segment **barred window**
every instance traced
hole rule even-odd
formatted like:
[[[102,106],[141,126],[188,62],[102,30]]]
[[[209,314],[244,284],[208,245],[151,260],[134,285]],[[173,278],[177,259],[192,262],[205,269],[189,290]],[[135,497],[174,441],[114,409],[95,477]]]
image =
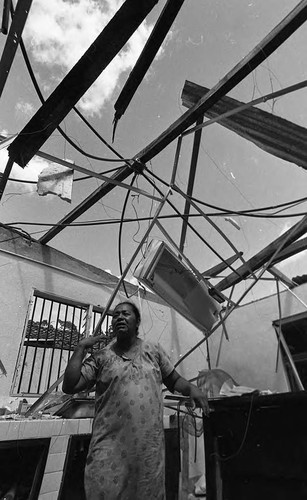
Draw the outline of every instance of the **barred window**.
[[[45,392],[61,375],[64,371],[75,347],[83,336],[91,335],[98,324],[103,313],[103,309],[89,304],[79,303],[35,290],[29,304],[29,308],[12,386],[12,394],[38,396]],[[105,340],[101,343],[94,345],[94,350],[104,347],[112,338],[111,327],[111,314],[107,314],[98,332],[105,334]],[[55,389],[61,390],[61,384]]]

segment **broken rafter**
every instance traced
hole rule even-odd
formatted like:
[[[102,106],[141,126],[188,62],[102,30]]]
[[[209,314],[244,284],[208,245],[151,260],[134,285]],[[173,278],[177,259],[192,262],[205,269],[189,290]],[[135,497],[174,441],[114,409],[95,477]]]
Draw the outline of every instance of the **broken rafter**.
[[[307,216],[306,216],[287,231],[258,253],[224,279],[214,286],[218,291],[222,291],[236,284],[250,276],[255,271],[259,269],[270,260],[278,249],[282,249],[288,246],[307,232]],[[272,264],[280,255],[279,253],[272,259]]]
[[[10,70],[17,50],[28,15],[32,2],[32,0],[19,0],[16,9],[6,41],[1,58],[0,63],[0,98],[1,96]],[[4,9],[8,9],[5,12],[9,11],[10,4],[7,1],[4,5]]]
[[[6,35],[8,33],[9,23],[9,11],[10,13],[11,0],[4,0],[3,5],[3,10],[1,27],[0,32]]]
[[[252,106],[246,107],[246,104],[232,98],[227,97],[223,97],[216,104],[206,111],[205,116],[211,119],[219,118],[217,123],[234,132],[257,145],[257,146],[270,154],[296,164],[302,168],[307,169],[307,157],[306,153],[307,129],[275,115]],[[200,97],[205,95],[209,92],[208,88],[196,84],[192,82],[186,81],[182,93],[182,104],[187,107],[191,107],[198,101]]]
[[[159,0],[126,0],[121,7],[89,48],[62,81],[24,128],[8,149],[10,158],[21,166],[25,166],[71,110],[122,48],[141,23]]]
[[[272,264],[276,264],[294,255],[303,251],[307,250],[307,238],[302,238],[283,249],[277,256],[273,259]]]
[[[115,111],[113,133],[113,140],[118,121],[125,112],[138,87],[140,84],[162,44],[178,13],[184,1],[185,0],[168,0],[151,33],[140,56],[130,74],[114,106]]]

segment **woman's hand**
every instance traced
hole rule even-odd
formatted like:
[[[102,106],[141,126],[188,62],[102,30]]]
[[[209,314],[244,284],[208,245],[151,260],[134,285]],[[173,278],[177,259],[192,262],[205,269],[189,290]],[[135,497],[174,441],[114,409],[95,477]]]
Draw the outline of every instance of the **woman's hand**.
[[[193,400],[196,405],[197,406],[201,408],[206,416],[209,416],[210,409],[209,407],[207,395],[201,391],[198,387],[192,384],[190,384],[190,392],[189,397],[190,395],[191,400]]]
[[[106,336],[102,334],[103,335],[92,336],[86,337],[81,340],[78,345],[77,348],[83,349],[83,350],[92,348],[95,344],[104,340],[105,340]]]
[[[210,412],[207,395],[200,390],[197,386],[191,383],[181,376],[180,376],[176,370],[173,371],[168,378],[168,382],[169,382],[171,386],[173,381],[173,389],[178,392],[185,396],[188,396],[194,403],[197,407],[201,408],[206,416],[209,416],[209,412]]]

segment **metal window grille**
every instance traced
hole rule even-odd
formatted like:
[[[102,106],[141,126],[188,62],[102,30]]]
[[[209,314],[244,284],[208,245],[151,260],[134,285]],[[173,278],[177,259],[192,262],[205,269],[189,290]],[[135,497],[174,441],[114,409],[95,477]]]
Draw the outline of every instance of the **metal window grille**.
[[[81,304],[35,291],[30,307],[16,369],[12,393],[20,395],[39,395],[46,391],[61,375],[65,369],[75,347],[83,336],[92,334],[104,310],[85,304]],[[100,349],[111,340],[111,315],[106,315],[99,332],[106,334],[106,340],[94,346],[93,350]],[[56,390],[61,390],[60,384]]]

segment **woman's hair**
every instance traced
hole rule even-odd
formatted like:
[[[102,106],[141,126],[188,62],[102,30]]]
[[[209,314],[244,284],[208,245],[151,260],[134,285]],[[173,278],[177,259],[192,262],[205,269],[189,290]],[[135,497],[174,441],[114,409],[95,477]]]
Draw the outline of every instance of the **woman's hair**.
[[[132,309],[135,315],[138,322],[139,324],[141,320],[141,315],[138,307],[133,302],[129,301],[122,301],[116,305],[115,310],[118,306],[125,305],[129,305]]]

